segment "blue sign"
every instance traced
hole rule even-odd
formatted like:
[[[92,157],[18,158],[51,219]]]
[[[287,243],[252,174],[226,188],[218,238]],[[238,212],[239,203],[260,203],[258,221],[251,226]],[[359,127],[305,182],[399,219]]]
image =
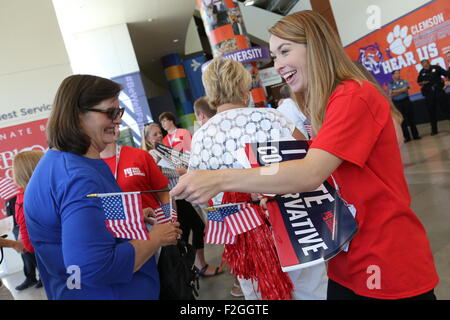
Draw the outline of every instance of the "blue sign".
[[[121,106],[125,108],[125,112],[122,118],[123,124],[121,125],[130,127],[133,135],[133,139],[136,145],[139,146],[141,142],[141,130],[145,124],[152,121],[152,117],[150,111],[147,99],[140,75],[139,71],[134,73],[128,74],[112,78],[112,80],[122,85],[123,89],[119,97]]]
[[[193,100],[194,101],[199,98],[205,95],[204,87],[203,86],[201,77],[202,75],[202,71],[201,67],[204,62],[205,64],[205,59],[204,54],[189,58],[183,60],[183,64],[185,72],[189,82],[189,86],[192,94]]]

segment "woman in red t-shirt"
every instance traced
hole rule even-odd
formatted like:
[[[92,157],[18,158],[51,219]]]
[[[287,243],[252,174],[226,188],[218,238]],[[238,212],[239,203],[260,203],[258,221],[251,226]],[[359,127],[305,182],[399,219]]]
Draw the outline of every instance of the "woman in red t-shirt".
[[[15,204],[15,218],[19,228],[19,236],[20,240],[23,244],[25,251],[21,254],[24,265],[24,273],[26,278],[22,284],[18,285],[15,289],[20,291],[35,285],[38,288],[42,287],[42,282],[37,280],[36,277],[37,264],[33,246],[30,240],[26,225],[24,210],[24,192],[35,168],[44,154],[41,150],[37,150],[19,152],[13,159],[13,171],[14,181],[21,191],[17,196]]]
[[[438,283],[438,279],[428,239],[421,223],[410,207],[411,199],[404,176],[401,159],[389,106],[378,85],[370,82],[352,62],[343,49],[335,33],[322,16],[312,11],[300,11],[285,17],[271,28],[270,47],[276,69],[295,93],[301,96],[305,104],[303,108],[311,120],[315,136],[305,159],[278,163],[274,175],[263,174],[260,168],[241,170],[192,171],[181,178],[179,183],[170,194],[197,203],[203,203],[222,191],[250,192],[287,194],[314,190],[325,180],[332,175],[338,186],[342,197],[356,208],[356,219],[359,231],[353,239],[347,252],[342,251],[328,262],[328,299],[406,299],[436,299],[433,290]]]
[[[144,219],[147,223],[152,223],[155,216],[155,210],[170,203],[170,197],[167,188],[169,181],[161,172],[150,154],[140,149],[127,146],[120,146],[116,142],[107,145],[100,155],[109,167],[117,182],[123,192],[145,191],[154,190],[161,190],[158,192],[141,194]],[[115,127],[115,141],[120,138],[120,132],[118,127]],[[172,212],[176,218],[176,213]]]

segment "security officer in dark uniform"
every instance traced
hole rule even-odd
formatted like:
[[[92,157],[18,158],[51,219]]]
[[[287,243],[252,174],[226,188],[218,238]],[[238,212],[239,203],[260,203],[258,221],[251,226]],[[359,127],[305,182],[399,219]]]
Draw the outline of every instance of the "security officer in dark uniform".
[[[447,68],[447,81],[445,83],[445,87],[450,87],[450,51],[448,51],[446,52]]]
[[[411,136],[408,130],[408,126],[410,127],[412,135],[415,140],[421,139],[418,132],[415,122],[414,115],[414,107],[411,101],[410,101],[408,92],[410,87],[408,82],[405,80],[400,78],[400,69],[392,72],[393,81],[388,84],[389,93],[394,104],[403,116],[403,121],[401,125],[403,133],[405,143],[411,141]]]
[[[450,111],[448,108],[444,90],[444,82],[442,77],[447,78],[447,72],[441,67],[437,65],[431,65],[427,59],[421,61],[423,69],[419,73],[417,81],[421,87],[421,91],[426,100],[426,103],[430,117],[431,129],[431,135],[435,135],[438,133],[437,122],[437,105],[439,105],[448,119],[450,120]]]

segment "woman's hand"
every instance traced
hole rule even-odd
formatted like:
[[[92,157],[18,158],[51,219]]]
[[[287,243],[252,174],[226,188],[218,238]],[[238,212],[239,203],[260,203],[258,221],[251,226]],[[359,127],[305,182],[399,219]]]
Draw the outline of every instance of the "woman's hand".
[[[179,222],[173,222],[175,223],[157,224],[153,226],[149,233],[150,239],[148,240],[130,240],[129,243],[134,247],[135,251],[135,258],[133,272],[138,271],[148,260],[152,256],[156,253],[161,246],[174,245],[181,236],[182,232],[179,228]]]
[[[265,211],[268,210],[267,206],[268,198],[263,198],[261,199],[259,204],[261,208]]]
[[[24,247],[22,242],[20,241],[15,241],[14,245],[11,247],[19,253],[25,253],[26,251]]]
[[[182,176],[187,173],[187,169],[185,168],[180,167],[175,169],[179,175],[180,176]]]
[[[179,222],[172,222],[174,223],[157,224],[153,226],[150,232],[150,239],[154,238],[158,240],[161,247],[162,246],[173,245],[177,243],[177,240],[181,238],[182,230],[179,228],[180,224]]]
[[[221,170],[193,170],[180,177],[178,184],[170,191],[170,195],[179,199],[185,199],[191,203],[200,204],[205,203],[222,191],[220,187],[221,177]]]
[[[155,221],[156,215],[151,207],[148,207],[143,209],[144,219],[145,222],[151,224],[149,225],[153,225]]]
[[[447,87],[450,87],[450,80],[446,81],[444,83],[444,88],[442,89],[446,90]]]

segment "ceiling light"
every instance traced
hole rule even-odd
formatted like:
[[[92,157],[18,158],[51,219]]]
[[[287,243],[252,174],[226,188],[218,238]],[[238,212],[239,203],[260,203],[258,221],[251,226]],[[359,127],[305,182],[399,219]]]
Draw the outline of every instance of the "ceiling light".
[[[179,39],[175,39],[174,38],[173,43],[178,43],[179,41]]]
[[[253,0],[246,0],[244,4],[245,6],[249,6],[254,5],[255,1]]]

